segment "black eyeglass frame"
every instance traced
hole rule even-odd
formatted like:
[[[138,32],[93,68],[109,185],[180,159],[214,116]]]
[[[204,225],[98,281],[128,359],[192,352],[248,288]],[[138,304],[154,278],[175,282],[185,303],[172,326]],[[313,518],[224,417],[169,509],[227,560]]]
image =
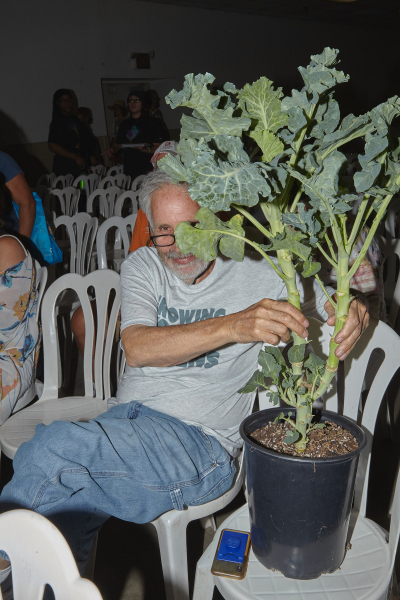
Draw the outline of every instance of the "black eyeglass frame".
[[[155,235],[157,236],[151,235],[149,237],[155,247],[167,247],[171,246],[175,244],[175,235],[173,234],[162,234],[160,235]],[[154,240],[160,237],[173,237],[174,239],[172,243],[171,244],[161,245],[157,244]]]

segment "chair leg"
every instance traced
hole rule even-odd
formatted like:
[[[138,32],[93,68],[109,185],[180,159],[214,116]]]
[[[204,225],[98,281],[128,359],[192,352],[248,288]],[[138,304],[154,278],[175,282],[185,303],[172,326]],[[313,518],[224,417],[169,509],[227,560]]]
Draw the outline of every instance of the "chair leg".
[[[98,539],[98,535],[96,535],[93,541],[92,547],[89,554],[89,558],[84,571],[84,578],[88,579],[93,582],[94,578],[95,563],[96,557]]]
[[[205,529],[211,527],[213,530],[215,532],[217,528],[216,525],[215,520],[213,515],[210,515],[206,517],[200,519],[201,526]]]
[[[214,589],[214,577],[211,571],[211,565],[214,557],[215,549],[214,544],[210,545],[197,563],[193,595],[193,600],[212,600]]]
[[[167,600],[189,600],[189,589],[187,559],[186,530],[187,526],[186,515],[181,514],[185,511],[177,511],[173,510],[160,516],[159,518],[152,522],[157,531],[162,563],[163,574]]]

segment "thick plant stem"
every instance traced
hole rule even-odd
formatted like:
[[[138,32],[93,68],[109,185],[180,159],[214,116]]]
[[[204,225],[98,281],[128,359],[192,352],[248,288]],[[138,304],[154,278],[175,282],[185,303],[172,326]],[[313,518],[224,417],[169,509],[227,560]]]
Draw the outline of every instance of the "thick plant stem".
[[[300,435],[300,440],[295,444],[297,450],[302,452],[306,449],[307,439],[307,432],[308,426],[311,421],[312,416],[311,411],[311,405],[308,401],[308,395],[304,395],[299,397],[300,402],[297,406],[296,415],[296,430]]]
[[[339,358],[336,357],[335,352],[338,345],[335,341],[335,337],[342,329],[347,319],[351,299],[350,292],[350,279],[348,269],[349,256],[343,246],[339,249],[339,255],[337,273],[337,298],[335,314],[335,328],[330,343],[330,351],[325,370],[315,396],[320,397],[327,391],[334,376],[338,368],[339,362]]]

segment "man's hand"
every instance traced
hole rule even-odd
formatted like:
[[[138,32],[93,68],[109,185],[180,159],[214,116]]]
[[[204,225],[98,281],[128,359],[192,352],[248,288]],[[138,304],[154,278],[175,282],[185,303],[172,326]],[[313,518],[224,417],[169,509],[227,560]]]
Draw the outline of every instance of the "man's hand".
[[[230,321],[230,329],[233,341],[240,343],[249,343],[261,341],[273,345],[277,345],[281,340],[285,343],[289,341],[292,331],[304,338],[308,337],[308,332],[306,328],[309,323],[302,313],[292,305],[285,301],[277,301],[269,299],[264,299],[242,311],[229,315]]]
[[[347,320],[342,330],[335,336],[335,342],[339,345],[334,353],[340,360],[344,360],[352,350],[364,330],[368,327],[369,321],[369,314],[367,308],[360,299],[356,298],[351,302]],[[324,307],[328,315],[327,324],[333,326],[335,323],[335,312],[333,307],[329,301],[327,301]]]

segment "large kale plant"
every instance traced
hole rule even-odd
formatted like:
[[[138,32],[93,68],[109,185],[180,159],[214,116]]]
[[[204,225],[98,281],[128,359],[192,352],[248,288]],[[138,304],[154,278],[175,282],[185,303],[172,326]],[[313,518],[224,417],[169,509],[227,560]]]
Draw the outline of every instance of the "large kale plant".
[[[270,399],[276,404],[279,398],[296,408],[296,423],[285,441],[294,442],[300,451],[306,447],[308,433],[312,427],[312,402],[327,390],[338,367],[335,337],[346,321],[351,300],[350,281],[360,264],[393,196],[400,188],[399,140],[390,137],[391,122],[400,114],[400,100],[396,95],[362,116],[348,115],[341,120],[339,107],[332,89],[350,78],[337,68],[337,50],[326,47],[320,55],[314,55],[306,68],[298,67],[305,86],[286,97],[265,76],[239,90],[231,83],[225,83],[222,91],[209,89],[215,78],[211,74],[187,75],[181,92],[173,90],[165,99],[173,109],[179,106],[194,109],[191,116],[183,115],[179,149],[182,157],[167,155],[159,164],[175,181],[188,181],[190,196],[202,206],[196,216],[198,224],[181,223],[176,230],[177,245],[184,254],[191,252],[206,261],[214,260],[218,252],[237,261],[244,260],[244,242],[251,246],[264,257],[285,283],[288,302],[300,309],[299,294],[296,282],[296,270],[304,277],[315,276],[335,309],[336,322],[327,362],[312,353],[305,358],[305,340],[293,333],[293,345],[288,353],[289,367],[277,347],[267,347],[259,353],[259,368],[241,392],[252,392],[259,386],[268,387],[266,378],[271,378],[278,391],[269,390]],[[341,177],[347,166],[346,156],[339,149],[356,138],[364,138],[366,152],[358,157],[362,170],[354,174],[353,184],[343,183]],[[335,271],[337,278],[336,302],[330,298],[318,276],[321,264],[311,259],[315,252],[322,254]],[[349,259],[360,232],[368,220],[372,222],[363,248],[350,268]],[[263,235],[268,243],[262,244],[246,239],[242,219],[248,219]],[[364,194],[351,230],[346,225],[348,212],[359,193]],[[268,225],[261,225],[248,209],[257,205],[262,209]],[[229,222],[222,222],[215,213],[232,209],[238,212]],[[255,141],[255,150],[249,155],[243,144],[246,135]],[[276,253],[277,263],[271,259],[270,253]]]

